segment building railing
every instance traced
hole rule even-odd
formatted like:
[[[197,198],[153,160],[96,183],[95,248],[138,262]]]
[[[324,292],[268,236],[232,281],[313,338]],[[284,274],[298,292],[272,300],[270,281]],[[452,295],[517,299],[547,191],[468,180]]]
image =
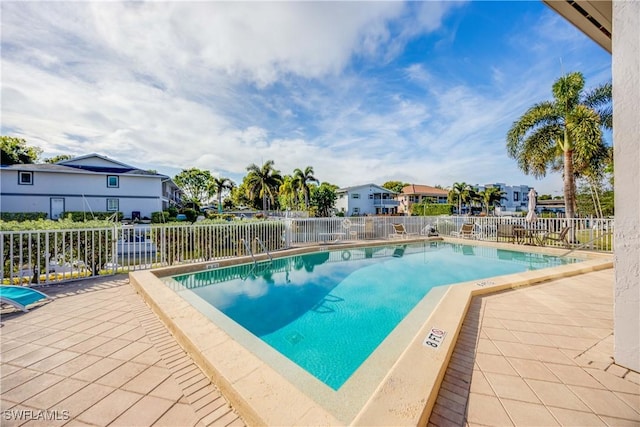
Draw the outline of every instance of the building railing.
[[[373,199],[373,206],[376,207],[395,207],[399,206],[400,202],[396,200],[390,199]]]
[[[408,235],[430,235],[435,231],[443,237],[459,231],[464,223],[474,223],[474,237],[486,241],[509,241],[497,235],[500,224],[512,224],[542,235],[546,232],[559,233],[564,227],[571,227],[568,239],[572,247],[578,246],[584,250],[612,252],[614,220],[589,218],[560,219],[542,218],[531,224],[523,218],[448,216],[436,217],[382,216],[344,218],[284,218],[266,221],[236,221],[225,224],[199,224],[115,226],[103,228],[19,231],[0,231],[0,275],[3,284],[47,284],[184,263],[202,262],[246,255],[246,250],[241,241],[251,242],[253,253],[262,253],[265,248],[271,252],[294,246],[325,243],[328,239],[344,241],[388,239],[395,236],[393,224],[402,223]],[[544,245],[561,247],[564,243],[560,241],[548,241]],[[256,243],[256,238],[263,242],[264,248]]]

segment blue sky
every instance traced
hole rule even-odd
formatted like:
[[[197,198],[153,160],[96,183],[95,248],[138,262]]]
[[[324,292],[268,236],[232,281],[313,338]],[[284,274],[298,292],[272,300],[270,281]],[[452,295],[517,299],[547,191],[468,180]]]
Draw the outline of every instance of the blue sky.
[[[538,181],[521,173],[506,153],[505,136],[510,126],[531,104],[551,98],[551,85],[561,74],[577,70],[585,74],[587,89],[611,80],[611,56],[541,2],[425,2],[150,2],[2,2],[2,65],[1,134],[21,137],[45,150],[43,155],[100,153],[129,164],[174,176],[183,169],[196,167],[240,181],[250,163],[260,164],[271,158],[283,174],[312,165],[317,178],[342,186],[400,180],[417,184],[450,186],[454,182],[524,184],[534,186],[540,194],[560,195],[562,187],[559,173]]]

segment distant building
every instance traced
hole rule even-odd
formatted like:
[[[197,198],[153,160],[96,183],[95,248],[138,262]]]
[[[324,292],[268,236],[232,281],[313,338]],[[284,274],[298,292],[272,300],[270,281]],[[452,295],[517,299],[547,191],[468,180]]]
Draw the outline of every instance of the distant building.
[[[504,183],[497,183],[493,184],[477,185],[478,191],[481,191],[491,187],[498,188],[504,192],[504,198],[499,203],[499,207],[495,213],[504,215],[507,214],[527,211],[528,207],[528,192],[532,188],[526,185],[512,186],[507,185]]]
[[[406,214],[410,214],[411,210],[411,206],[415,203],[420,203],[427,199],[432,203],[447,203],[448,191],[446,190],[424,185],[411,184],[404,187],[401,193],[395,198],[399,201],[398,213]]]
[[[346,216],[393,214],[398,212],[398,208],[399,202],[394,199],[397,193],[380,186],[373,184],[362,185],[342,188],[336,191],[337,198],[335,204],[337,212],[342,212]]]
[[[179,204],[181,192],[177,185],[167,176],[154,172],[142,170],[98,154],[91,154],[51,164],[29,164],[1,165],[0,170],[0,203],[3,212],[46,212],[49,219],[57,219],[64,216],[65,212],[75,211],[96,212],[122,212],[125,218],[150,217],[152,212],[165,209],[172,205]]]
[[[565,202],[563,197],[562,199],[538,200],[536,206],[536,212],[539,213],[546,212],[561,213],[565,213]]]

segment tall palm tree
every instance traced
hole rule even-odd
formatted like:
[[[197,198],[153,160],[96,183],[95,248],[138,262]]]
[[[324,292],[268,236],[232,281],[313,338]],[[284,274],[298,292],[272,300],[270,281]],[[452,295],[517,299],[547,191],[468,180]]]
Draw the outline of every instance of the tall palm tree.
[[[247,167],[248,174],[247,176],[247,180],[249,195],[252,199],[256,194],[263,198],[263,210],[267,210],[267,199],[271,200],[271,204],[275,204],[275,195],[277,194],[279,185],[282,183],[282,177],[279,171],[274,168],[274,160],[267,160],[262,167],[252,164]]]
[[[212,176],[211,185],[211,192],[215,194],[217,198],[218,208],[218,213],[222,213],[223,209],[222,208],[222,195],[225,190],[230,190],[234,188],[235,184],[232,180],[226,177],[221,177],[217,178]]]
[[[452,201],[456,197],[458,201],[458,214],[461,214],[461,209],[462,201],[468,199],[471,186],[465,182],[455,182],[452,187],[449,193],[449,197]]]
[[[306,209],[310,208],[309,207],[309,195],[310,193],[308,184],[312,182],[319,184],[319,181],[313,175],[314,171],[312,166],[308,166],[303,170],[296,168],[293,173],[294,178],[298,184],[304,195]]]
[[[575,217],[575,202],[576,198],[575,175],[584,173],[590,165],[600,162],[602,156],[606,151],[601,128],[611,128],[611,83],[605,84],[588,93],[583,92],[585,83],[583,75],[577,71],[561,77],[553,84],[552,91],[554,99],[550,101],[544,101],[529,108],[512,126],[507,135],[507,148],[509,156],[516,159],[521,170],[526,174],[532,174],[537,178],[545,176],[548,170],[555,171],[563,171],[565,205],[566,217]]]

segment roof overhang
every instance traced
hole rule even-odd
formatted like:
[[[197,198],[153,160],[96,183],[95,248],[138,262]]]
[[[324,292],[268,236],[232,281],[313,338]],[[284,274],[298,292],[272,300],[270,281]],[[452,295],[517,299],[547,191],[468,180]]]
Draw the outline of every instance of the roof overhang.
[[[574,25],[611,54],[612,48],[611,43],[612,25],[612,0],[606,0],[598,1],[596,0],[543,0],[543,2]]]

